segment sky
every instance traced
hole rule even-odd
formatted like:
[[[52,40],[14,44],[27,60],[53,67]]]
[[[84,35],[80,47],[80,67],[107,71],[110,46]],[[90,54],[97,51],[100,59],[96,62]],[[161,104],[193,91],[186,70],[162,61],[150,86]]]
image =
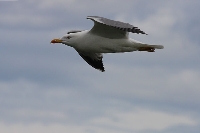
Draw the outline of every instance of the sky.
[[[199,58],[200,54],[200,19],[199,15],[200,9],[200,1],[196,0],[127,0],[123,1],[117,0],[103,0],[99,1],[91,0],[33,0],[17,0],[13,1],[0,1],[0,40],[1,38],[0,48],[0,129],[2,133],[64,133],[68,132],[73,133],[173,133],[199,133],[200,129],[200,62]],[[73,48],[61,44],[57,45],[49,44],[52,39],[61,37],[71,30],[83,30],[92,28],[93,24],[91,20],[85,18],[92,15],[99,16],[128,23],[138,27],[149,35],[129,34],[130,37],[145,43],[162,45],[166,48],[157,50],[153,53],[145,52],[140,52],[105,54],[103,60],[105,68],[105,72],[101,72],[88,65],[78,54]]]

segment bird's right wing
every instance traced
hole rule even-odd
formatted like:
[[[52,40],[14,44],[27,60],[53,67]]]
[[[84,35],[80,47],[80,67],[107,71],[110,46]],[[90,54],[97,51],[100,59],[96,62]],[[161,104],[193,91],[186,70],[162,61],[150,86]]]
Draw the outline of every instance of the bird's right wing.
[[[78,51],[77,51],[82,58],[90,65],[96,69],[97,69],[103,72],[105,71],[103,64],[102,57],[103,59],[103,55],[99,53],[85,53]]]

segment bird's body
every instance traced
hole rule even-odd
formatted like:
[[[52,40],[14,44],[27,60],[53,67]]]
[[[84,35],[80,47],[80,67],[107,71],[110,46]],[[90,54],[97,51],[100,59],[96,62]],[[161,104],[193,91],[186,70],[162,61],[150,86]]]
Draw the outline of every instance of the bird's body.
[[[116,39],[112,39],[99,36],[94,34],[90,34],[88,30],[87,30],[76,33],[71,33],[71,36],[78,36],[75,38],[77,39],[73,41],[73,43],[67,45],[74,47],[77,51],[83,51],[89,53],[110,53],[127,52],[136,51],[141,45],[141,43],[137,41],[130,38]],[[143,45],[145,45],[144,43]]]
[[[93,20],[95,24],[93,28],[91,30],[77,31],[71,31],[69,32],[64,36],[60,39],[55,39],[50,42],[53,43],[62,43],[69,46],[73,47],[85,61],[93,67],[102,71],[104,71],[104,69],[102,61],[103,56],[102,53],[117,53],[126,52],[139,51],[143,51],[154,52],[155,49],[161,49],[164,47],[161,45],[153,45],[145,44],[143,43],[130,38],[128,37],[129,32],[145,34],[147,34],[136,27],[135,27],[127,23],[116,21],[111,20],[101,17],[94,16],[90,16],[86,18]]]

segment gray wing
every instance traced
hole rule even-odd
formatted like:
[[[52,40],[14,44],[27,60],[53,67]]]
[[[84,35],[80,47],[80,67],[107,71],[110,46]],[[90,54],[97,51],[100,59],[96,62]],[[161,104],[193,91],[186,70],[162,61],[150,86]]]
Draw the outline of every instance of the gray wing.
[[[113,38],[126,38],[128,36],[128,32],[129,32],[140,34],[138,33],[143,34],[144,34],[148,35],[143,31],[139,29],[140,28],[134,26],[127,23],[119,22],[121,21],[116,21],[101,17],[95,16],[88,16],[87,19],[92,19],[90,20],[94,21],[94,25],[90,32],[97,34],[104,37]]]
[[[83,53],[79,51],[77,51],[82,58],[90,65],[96,69],[97,69],[103,72],[105,71],[103,64],[103,60],[102,62],[103,55],[99,53]]]

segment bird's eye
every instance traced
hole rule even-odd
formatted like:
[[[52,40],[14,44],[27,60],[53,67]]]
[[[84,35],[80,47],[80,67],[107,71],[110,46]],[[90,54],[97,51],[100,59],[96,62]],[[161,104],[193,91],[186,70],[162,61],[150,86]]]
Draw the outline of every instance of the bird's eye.
[[[71,37],[72,36],[67,36],[67,39],[70,39]]]

